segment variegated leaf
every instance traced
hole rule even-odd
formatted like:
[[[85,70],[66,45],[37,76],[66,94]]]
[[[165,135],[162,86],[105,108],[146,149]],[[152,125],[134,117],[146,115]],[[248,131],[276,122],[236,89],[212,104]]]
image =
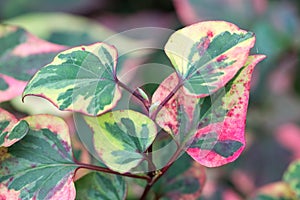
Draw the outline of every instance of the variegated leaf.
[[[27,81],[31,78],[36,71],[44,65],[50,62],[58,52],[66,48],[66,47],[50,43],[42,40],[30,34],[23,29],[18,27],[0,24],[0,44],[1,48],[0,53],[0,102],[9,100],[21,94],[26,85]]]
[[[79,200],[86,200],[105,199],[110,200],[108,199],[119,200],[125,200],[126,196],[127,189],[126,184],[124,178],[120,176],[103,173],[95,172],[91,172],[78,180],[75,182],[76,190],[76,199]]]
[[[165,105],[157,115],[156,122],[166,131],[171,134],[176,141],[183,147],[190,145],[190,140],[194,137],[198,138],[193,142],[192,147],[187,151],[199,162],[207,166],[218,166],[234,160],[244,148],[240,148],[244,145],[244,132],[249,93],[250,86],[249,85],[252,71],[254,67],[265,56],[250,56],[244,70],[239,72],[239,75],[226,85],[224,89],[219,90],[208,97],[198,99],[195,97],[184,94],[181,87],[178,91]],[[169,94],[178,83],[178,79],[176,74],[172,74],[161,84],[154,94],[152,100],[154,104],[161,103],[164,98]],[[205,156],[211,156],[210,160]],[[215,133],[210,131],[215,129]],[[203,151],[199,149],[200,145]]]
[[[75,47],[60,53],[51,63],[40,69],[30,81],[24,91],[23,96],[32,95],[44,97],[50,101],[61,110],[70,110],[80,112],[89,115],[99,115],[109,110],[114,107],[121,96],[121,93],[115,79],[117,52],[114,47],[103,43],[96,43],[89,46],[83,46]]]
[[[175,162],[166,173],[153,187],[153,191],[156,197],[160,197],[167,200],[185,200],[196,199],[201,196],[202,190],[206,180],[205,168],[199,164],[193,161],[190,157],[185,154],[183,154],[179,159],[175,161]]]
[[[8,147],[12,145],[21,139],[28,133],[29,129],[28,123],[24,120],[18,121],[12,114],[1,108],[0,109],[0,147]]]
[[[294,192],[296,195],[298,200],[300,197],[300,160],[296,160],[298,161],[295,161],[291,164],[290,165],[287,170],[284,174],[283,179],[290,187]]]
[[[68,127],[62,119],[48,115],[38,115],[24,118],[24,120],[30,125],[30,131],[24,138],[10,147],[6,148],[1,157],[0,164],[0,181],[1,185],[0,190],[0,195],[9,198],[11,197],[8,195],[17,193],[19,199],[35,199],[39,200],[50,199],[54,200],[59,199],[75,199],[75,189],[73,181],[73,175],[77,165],[73,162]],[[7,188],[9,192],[8,194],[5,188]]]
[[[154,140],[157,133],[155,123],[151,119],[144,115],[135,111],[129,110],[123,110],[110,112],[98,117],[84,117],[87,123],[91,128],[94,133],[94,143],[95,149],[99,156],[108,167],[114,170],[122,173],[130,171],[131,169],[135,167],[144,160],[144,154],[143,154]]]
[[[245,141],[244,134],[245,130],[247,109],[249,97],[250,84],[252,73],[256,64],[266,57],[262,55],[257,55],[253,56],[250,56],[247,61],[244,68],[242,68],[234,79],[225,86],[225,94],[217,97],[221,103],[217,105],[218,112],[209,112],[209,107],[205,113],[200,114],[199,128],[195,135],[194,141],[193,142],[187,151],[187,153],[195,159],[199,163],[208,167],[213,167],[220,166],[233,161],[241,154],[245,146]],[[203,126],[203,122],[207,117],[216,122]],[[225,115],[220,117],[219,112]],[[213,101],[210,106],[214,106]]]
[[[199,97],[204,97],[213,93],[223,86],[234,77],[241,67],[243,67],[247,59],[250,49],[253,47],[255,40],[254,34],[240,29],[233,24],[223,21],[208,21],[204,22],[200,22],[176,31],[169,39],[165,47],[165,51],[170,60],[183,82],[184,86],[184,90],[187,94]]]

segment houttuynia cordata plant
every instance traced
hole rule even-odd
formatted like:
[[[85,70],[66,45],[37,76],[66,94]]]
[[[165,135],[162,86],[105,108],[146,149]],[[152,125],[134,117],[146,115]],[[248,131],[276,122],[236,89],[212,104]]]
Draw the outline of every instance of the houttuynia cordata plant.
[[[248,55],[256,40],[253,33],[239,29],[236,25],[222,21],[205,21],[180,29],[172,34],[165,45],[165,53],[173,67],[173,72],[160,84],[152,95],[143,87],[133,88],[124,82],[119,74],[122,67],[119,63],[118,49],[104,42],[70,48],[50,43],[37,38],[19,27],[4,25],[0,25],[0,100],[4,102],[22,94],[24,102],[29,95],[45,98],[61,110],[74,112],[75,123],[85,138],[82,142],[88,146],[92,159],[84,163],[72,148],[68,126],[63,119],[47,114],[32,115],[18,119],[12,114],[1,108],[0,113],[0,159],[0,199],[7,199],[113,199],[125,199],[127,194],[133,191],[135,187],[144,187],[140,199],[196,199],[200,197],[205,179],[204,167],[218,167],[233,161],[239,156],[245,147],[245,128],[251,78],[255,65],[266,57],[262,55]],[[125,106],[120,108],[122,99],[125,94],[131,94],[130,102],[140,105],[135,107]],[[75,178],[81,168],[91,170],[81,174],[81,178]]]

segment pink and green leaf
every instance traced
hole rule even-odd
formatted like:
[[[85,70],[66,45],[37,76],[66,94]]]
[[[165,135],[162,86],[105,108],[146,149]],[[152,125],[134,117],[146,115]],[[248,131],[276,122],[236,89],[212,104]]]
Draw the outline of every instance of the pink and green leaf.
[[[27,122],[23,120],[19,121],[10,113],[0,108],[0,147],[8,147],[12,145],[21,139],[28,133],[29,129],[28,123]]]
[[[178,91],[165,105],[157,115],[156,120],[157,124],[170,134],[181,145],[191,145],[187,152],[196,160],[202,164],[210,167],[223,165],[236,159],[242,151],[245,143],[244,138],[244,133],[247,107],[248,103],[251,75],[256,64],[265,57],[258,55],[249,57],[245,67],[239,71],[238,75],[226,85],[224,89],[221,89],[208,97],[198,99],[193,96],[185,95],[180,87]],[[154,94],[152,100],[154,104],[160,103],[175,87],[179,81],[176,74],[172,74],[161,84]],[[194,138],[192,145],[188,143]]]
[[[128,172],[144,160],[144,153],[154,140],[157,133],[155,123],[148,117],[138,112],[130,110],[117,111],[109,112],[98,117],[85,117],[85,120],[92,130],[94,132],[93,139],[95,149],[100,158],[105,164],[107,166],[113,170],[123,173]]]
[[[44,65],[50,62],[58,52],[66,48],[66,47],[59,45],[53,44],[46,41],[42,40],[27,32],[24,29],[13,26],[5,25],[0,24],[0,44],[1,48],[0,53],[0,102],[6,101],[20,95],[25,87],[28,80],[33,76],[36,71]]]
[[[76,199],[81,200],[85,200],[106,199],[121,200],[125,200],[127,191],[127,186],[123,177],[120,176],[103,173],[95,172],[91,172],[78,180],[75,182],[76,190]]]
[[[201,164],[210,167],[215,167],[223,165],[233,161],[238,158],[245,146],[245,135],[244,137],[245,130],[247,109],[249,98],[250,83],[253,70],[256,64],[266,57],[262,55],[256,55],[254,56],[250,56],[247,61],[244,68],[242,68],[233,80],[225,86],[225,94],[218,96],[220,104],[216,105],[218,109],[218,112],[206,113],[200,115],[199,129],[197,131],[193,142],[187,151],[188,154]],[[203,121],[208,118],[212,120],[219,119],[214,123],[209,123],[209,125],[203,126]],[[222,117],[218,116],[220,113],[224,114]],[[214,106],[212,101],[212,106]]]
[[[16,191],[19,199],[50,199],[54,200],[59,199],[75,199],[75,189],[73,181],[73,177],[75,170],[78,166],[74,162],[72,158],[72,153],[69,135],[67,126],[63,120],[57,117],[46,115],[37,115],[24,118],[24,120],[30,125],[30,131],[24,138],[8,148],[5,157],[0,162],[0,180],[2,187],[0,190],[0,195],[9,198],[9,193],[4,192],[6,187],[11,192]]]
[[[55,58],[51,63],[40,69],[30,81],[24,91],[23,96],[32,95],[43,97],[50,101],[61,110],[69,110],[83,113],[89,115],[99,115],[113,108],[121,97],[121,93],[115,79],[116,73],[117,52],[114,47],[103,43],[96,43],[91,45],[75,47],[60,53]]]
[[[200,22],[176,31],[173,35],[171,35],[165,47],[165,51],[171,62],[182,80],[183,80],[184,90],[187,94],[199,97],[204,97],[213,93],[223,86],[235,76],[239,69],[243,67],[247,59],[250,49],[254,46],[255,38],[253,33],[242,30],[233,24],[223,21],[207,21],[205,22]]]

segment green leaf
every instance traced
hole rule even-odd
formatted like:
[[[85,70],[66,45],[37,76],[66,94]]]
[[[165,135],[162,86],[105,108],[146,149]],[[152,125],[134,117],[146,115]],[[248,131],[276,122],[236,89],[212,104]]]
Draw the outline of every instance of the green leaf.
[[[140,113],[130,110],[123,110],[110,112],[98,117],[85,117],[86,122],[91,128],[94,133],[94,138],[93,138],[95,149],[99,156],[105,164],[105,165],[114,170],[122,173],[130,171],[131,169],[135,167],[144,160],[144,153],[155,138],[157,133],[155,123],[148,117]],[[141,170],[147,170],[146,168]]]
[[[289,184],[289,185],[296,194],[298,199],[300,198],[300,160],[296,160],[298,161],[295,161],[291,164],[290,165],[285,173],[284,172],[283,180]]]
[[[12,145],[21,139],[27,134],[29,130],[29,126],[27,122],[23,120],[19,121],[11,114],[5,110],[4,110],[0,108],[0,146],[3,147],[8,147]]]
[[[239,69],[243,67],[247,59],[250,49],[253,47],[255,40],[254,34],[240,29],[233,24],[222,21],[208,21],[204,22],[200,22],[176,31],[169,39],[165,47],[165,51],[175,69],[183,81],[184,87],[184,91],[188,94],[200,97],[208,96],[224,86],[228,81],[232,79]]]
[[[50,101],[61,110],[70,110],[80,112],[89,115],[99,115],[113,108],[121,97],[121,93],[115,79],[117,52],[115,48],[109,45],[102,43],[96,43],[89,46],[85,46],[75,47],[60,53],[55,58],[51,63],[40,69],[30,81],[24,91],[23,96],[32,95],[44,97]]]
[[[1,48],[0,53],[0,102],[9,100],[21,94],[27,82],[39,68],[51,61],[57,53],[66,47],[47,42],[40,39],[30,34],[23,29],[18,27],[0,24],[0,44]]]
[[[8,150],[6,154],[0,162],[0,180],[2,187],[0,190],[1,195],[7,195],[2,193],[5,189],[4,186],[10,191],[18,191],[19,197],[21,199],[35,199],[39,200],[50,199],[75,199],[75,188],[73,182],[73,178],[74,172],[77,167],[72,158],[72,153],[69,135],[67,126],[62,119],[48,115],[38,115],[24,118],[30,126],[30,131],[24,138],[7,149]]]
[[[174,200],[185,199],[196,199],[201,196],[201,194],[206,178],[205,172],[205,168],[197,163],[193,162],[191,158],[184,153],[179,159],[175,161],[175,162],[166,173],[165,175],[161,177],[157,183],[153,187],[153,191],[156,197],[166,198]]]
[[[109,174],[96,172],[93,172],[86,175],[75,182],[76,190],[76,199],[79,200],[93,200],[97,199],[110,200],[110,199],[117,200],[124,200],[126,196],[126,190],[127,192],[126,184],[123,178],[124,177]]]

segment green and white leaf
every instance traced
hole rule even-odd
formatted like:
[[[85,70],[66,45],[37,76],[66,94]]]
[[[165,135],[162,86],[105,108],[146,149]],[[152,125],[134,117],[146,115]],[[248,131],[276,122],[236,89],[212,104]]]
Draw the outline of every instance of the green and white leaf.
[[[113,108],[121,97],[121,93],[115,79],[116,73],[117,52],[114,47],[103,43],[96,43],[89,46],[83,46],[75,47],[60,53],[51,63],[40,69],[30,81],[24,91],[23,96],[32,95],[44,97],[50,101],[61,110],[70,110],[94,116],[99,115]]]
[[[96,118],[94,117],[85,117],[86,122],[91,128],[94,133],[94,143],[95,149],[99,156],[105,164],[107,166],[112,169],[121,173],[128,172],[144,160],[144,153],[156,137],[157,132],[155,123],[148,117],[138,112],[130,110],[117,111],[109,112]]]

